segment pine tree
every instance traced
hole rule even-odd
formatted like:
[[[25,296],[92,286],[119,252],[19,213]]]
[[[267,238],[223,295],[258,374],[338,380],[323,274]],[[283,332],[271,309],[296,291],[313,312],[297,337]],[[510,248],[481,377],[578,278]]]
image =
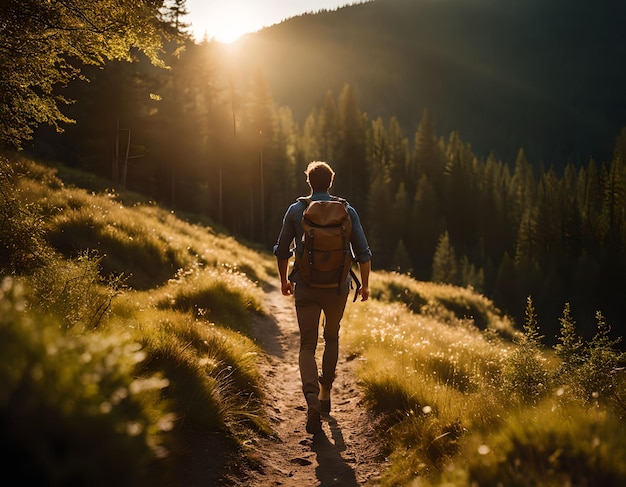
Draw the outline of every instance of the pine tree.
[[[539,268],[538,264],[537,247],[537,226],[536,219],[532,206],[525,211],[519,227],[518,236],[516,244],[515,261],[515,265],[522,273],[530,276],[536,272]]]
[[[443,155],[438,147],[437,139],[429,111],[425,108],[422,114],[422,118],[418,126],[414,140],[414,148],[412,157],[406,175],[408,193],[412,193],[415,189],[413,185],[417,183],[422,174],[426,175],[438,191],[440,187],[441,177],[443,170]]]
[[[582,339],[576,332],[576,324],[571,315],[570,303],[566,303],[563,310],[563,316],[559,318],[560,326],[560,335],[558,338],[559,342],[554,347],[557,356],[561,361],[558,375],[563,378],[567,379],[571,379],[573,374],[576,372],[585,360],[585,349]]]
[[[519,225],[526,210],[534,205],[535,197],[535,182],[532,167],[526,158],[524,150],[520,149],[517,156],[513,173],[509,186],[508,198],[510,203],[508,208],[509,212],[508,217],[514,225]]]
[[[317,133],[319,154],[316,156],[321,160],[331,163],[335,161],[339,153],[339,115],[335,99],[331,91],[328,91],[325,97],[317,120],[318,124]]]
[[[433,257],[432,272],[432,281],[441,283],[458,284],[459,273],[457,259],[449,238],[448,232],[445,231],[440,238]]]
[[[517,345],[513,352],[507,359],[503,371],[505,389],[509,392],[525,401],[537,402],[547,390],[548,383],[550,376],[541,353],[542,347],[541,341],[543,337],[540,333],[535,310],[531,296],[526,299],[525,316],[523,331],[516,340]]]
[[[392,117],[389,122],[387,130],[387,146],[390,183],[393,188],[398,188],[399,184],[404,181],[408,199],[412,199],[414,193],[416,181],[413,180],[407,185],[408,176],[407,171],[410,158],[409,145],[407,138],[404,135],[399,122],[396,117]]]
[[[561,265],[563,230],[562,225],[563,207],[562,183],[557,177],[555,171],[551,170],[541,175],[537,189],[536,205],[535,244],[537,251],[537,260],[543,271],[547,272],[552,266]]]
[[[369,158],[370,176],[372,180],[380,178],[388,184],[391,182],[390,157],[388,149],[388,143],[386,130],[382,118],[379,117],[372,122],[371,127],[368,133],[369,145]]]
[[[391,260],[391,269],[401,273],[408,274],[412,274],[412,266],[411,261],[403,241],[401,239],[398,243]]]
[[[428,179],[426,175],[422,175],[418,183],[406,229],[406,244],[414,266],[415,277],[426,280],[432,276],[432,258],[435,252],[440,237],[444,230],[444,221],[441,206],[434,188]]]
[[[607,243],[615,249],[620,248],[622,243],[626,241],[623,234],[626,229],[626,127],[620,134],[617,139],[612,161],[609,168],[604,194],[603,212],[609,229],[610,242]]]
[[[341,192],[357,209],[365,206],[367,199],[367,190],[370,181],[366,162],[365,143],[365,120],[358,107],[357,100],[351,85],[345,84],[339,98],[339,150],[335,164],[335,169],[340,175],[338,186],[342,190]]]
[[[376,257],[377,264],[380,268],[389,269],[394,251],[398,241],[393,239],[393,221],[389,216],[389,209],[392,205],[392,198],[389,193],[389,189],[380,176],[371,184],[370,190],[368,195],[367,216],[368,240],[373,253]]]
[[[404,183],[400,183],[397,190],[391,210],[390,218],[392,222],[391,228],[392,232],[390,239],[397,242],[406,240],[407,239],[410,227],[415,223],[407,220],[407,215],[409,215],[411,206],[407,194]]]

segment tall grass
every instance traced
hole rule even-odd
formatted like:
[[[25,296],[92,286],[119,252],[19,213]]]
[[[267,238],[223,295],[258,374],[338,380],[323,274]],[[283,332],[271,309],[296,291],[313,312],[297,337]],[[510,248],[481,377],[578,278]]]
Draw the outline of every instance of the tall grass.
[[[517,333],[506,318],[500,318],[488,300],[467,290],[416,282],[405,276],[379,273],[372,278],[372,293],[379,299],[348,305],[342,333],[342,343],[348,354],[360,357],[359,378],[365,401],[377,419],[390,464],[382,479],[382,486],[430,485],[453,486],[604,485],[617,486],[626,483],[623,455],[626,444],[623,422],[624,381],[623,376],[624,356],[616,347],[618,340],[609,339],[610,328],[599,315],[597,336],[586,345],[575,333],[568,306],[564,309],[562,342],[555,355],[541,344],[540,326],[529,297],[525,324]]]
[[[0,460],[6,472],[37,485],[77,483],[87,485],[166,485],[184,447],[185,431],[218,432],[244,444],[252,431],[263,435],[271,432],[262,406],[263,388],[256,366],[259,349],[249,336],[251,319],[265,312],[261,289],[275,273],[272,260],[209,228],[183,221],[173,214],[145,201],[126,208],[116,192],[94,194],[64,185],[48,167],[17,159],[3,166],[2,194],[12,196],[3,200],[0,210],[11,218],[0,219],[0,235],[10,230],[16,234],[3,239],[2,273],[14,275],[0,291],[0,378],[5,385],[0,392]],[[32,245],[18,245],[31,221],[40,223]]]
[[[163,378],[156,375],[135,376],[135,368],[145,357],[140,345],[121,333],[66,334],[52,316],[29,312],[19,284],[10,278],[5,278],[0,288],[0,379],[3,385],[0,394],[0,422],[3,426],[0,441],[0,461],[4,474],[23,483],[38,485],[136,485],[157,480],[159,471],[157,461],[167,453],[166,433],[172,426],[172,418],[159,400],[159,390],[165,383]]]

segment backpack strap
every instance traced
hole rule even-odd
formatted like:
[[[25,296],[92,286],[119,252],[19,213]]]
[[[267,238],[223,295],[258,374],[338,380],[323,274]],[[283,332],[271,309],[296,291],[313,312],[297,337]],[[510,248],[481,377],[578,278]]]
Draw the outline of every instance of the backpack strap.
[[[303,204],[304,204],[305,208],[310,204],[312,200],[310,196],[306,197],[302,196],[304,197],[298,197],[297,200]]]
[[[351,267],[349,272],[351,276],[354,280],[356,284],[355,292],[353,300],[353,302],[356,302],[360,288],[361,288],[361,283],[356,274]]]

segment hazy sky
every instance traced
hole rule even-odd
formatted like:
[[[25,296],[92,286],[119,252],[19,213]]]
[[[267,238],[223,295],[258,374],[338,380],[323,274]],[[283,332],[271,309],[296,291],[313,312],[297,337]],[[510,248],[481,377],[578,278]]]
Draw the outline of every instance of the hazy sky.
[[[189,15],[185,17],[184,21],[192,25],[190,29],[197,41],[201,41],[205,33],[210,38],[214,38],[223,42],[231,42],[246,33],[256,31],[260,29],[280,22],[285,19],[309,12],[316,12],[323,9],[333,10],[342,6],[362,2],[357,0],[187,0],[186,4]]]

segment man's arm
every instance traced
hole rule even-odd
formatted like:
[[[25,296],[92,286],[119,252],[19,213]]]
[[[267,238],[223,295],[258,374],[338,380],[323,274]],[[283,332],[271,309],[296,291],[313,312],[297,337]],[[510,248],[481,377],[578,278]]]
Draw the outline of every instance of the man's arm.
[[[361,301],[366,301],[369,297],[369,278],[371,267],[371,261],[369,260],[362,263],[360,262],[358,263],[361,280],[361,287],[359,293],[361,297]]]
[[[281,259],[277,257],[277,263],[281,284],[281,291],[283,295],[287,296],[293,294],[293,284],[288,279],[287,273],[288,269],[289,261],[288,259]]]
[[[288,276],[289,259],[292,255],[291,244],[295,237],[296,233],[293,218],[291,214],[295,205],[291,205],[283,217],[283,223],[279,235],[278,240],[273,250],[277,260],[277,264],[281,283],[281,291],[283,295],[293,295],[293,284],[289,281]]]

